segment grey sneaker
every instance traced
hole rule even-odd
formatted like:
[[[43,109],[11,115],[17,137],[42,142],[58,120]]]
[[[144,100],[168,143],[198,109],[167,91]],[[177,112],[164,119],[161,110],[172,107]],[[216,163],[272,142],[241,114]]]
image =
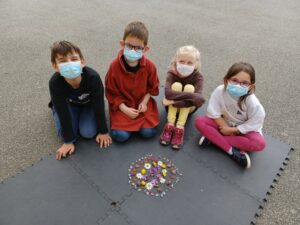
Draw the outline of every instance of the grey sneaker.
[[[251,161],[249,156],[246,152],[240,151],[237,149],[233,147],[232,148],[232,155],[229,155],[230,157],[231,158],[239,164],[242,168],[246,168],[247,169],[251,167]]]

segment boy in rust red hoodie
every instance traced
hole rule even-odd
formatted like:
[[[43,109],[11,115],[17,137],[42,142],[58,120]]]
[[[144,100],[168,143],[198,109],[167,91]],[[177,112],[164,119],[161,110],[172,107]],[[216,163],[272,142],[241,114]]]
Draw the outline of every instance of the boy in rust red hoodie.
[[[159,115],[157,105],[155,101],[151,96],[155,96],[159,94],[159,82],[156,68],[153,62],[144,55],[149,49],[147,45],[148,41],[148,30],[142,22],[132,22],[126,26],[123,38],[120,42],[121,48],[116,59],[113,60],[106,75],[105,82],[105,91],[109,106],[111,133],[114,140],[122,142],[128,140],[132,132],[139,132],[143,137],[148,138],[153,137],[157,132],[156,128],[159,122]]]
[[[203,77],[200,72],[201,63],[200,60],[200,52],[193,46],[183,46],[178,49],[175,56],[171,62],[169,71],[167,75],[165,87],[165,98],[163,99],[163,103],[168,109],[167,122],[160,137],[160,143],[163,145],[168,145],[171,143],[173,149],[178,150],[183,146],[184,128],[188,115],[196,111],[205,101],[202,94],[203,86]]]

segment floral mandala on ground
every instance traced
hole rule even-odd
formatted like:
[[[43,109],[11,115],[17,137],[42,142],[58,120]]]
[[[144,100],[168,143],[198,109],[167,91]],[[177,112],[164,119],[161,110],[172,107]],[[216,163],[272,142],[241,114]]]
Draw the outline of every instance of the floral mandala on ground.
[[[144,191],[147,195],[163,197],[167,191],[173,188],[175,184],[179,181],[179,176],[183,176],[181,175],[178,170],[175,166],[170,160],[156,156],[150,155],[146,155],[148,156],[143,157],[132,163],[129,169],[129,182],[136,190],[140,191]]]

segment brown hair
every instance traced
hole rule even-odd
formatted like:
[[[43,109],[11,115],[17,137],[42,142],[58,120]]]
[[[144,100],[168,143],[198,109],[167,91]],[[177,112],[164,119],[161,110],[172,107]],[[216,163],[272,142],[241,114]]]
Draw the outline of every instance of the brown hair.
[[[125,29],[123,37],[124,42],[125,40],[128,36],[130,36],[135,37],[143,41],[145,46],[147,45],[148,41],[149,32],[148,31],[146,27],[143,23],[138,21],[136,21],[129,23],[125,28]]]
[[[51,48],[51,62],[55,64],[56,63],[55,59],[56,59],[58,55],[66,56],[69,54],[74,52],[79,54],[81,60],[83,60],[84,59],[82,54],[81,51],[78,46],[75,45],[70,42],[64,40],[62,41],[58,41],[54,43],[53,44]]]
[[[244,62],[240,62],[238,63],[234,63],[229,69],[224,77],[224,81],[225,89],[225,91],[228,83],[228,81],[229,79],[237,74],[242,71],[248,74],[249,74],[251,83],[253,86],[249,89],[247,94],[243,96],[240,97],[238,101],[238,105],[241,110],[243,110],[242,107],[242,103],[244,103],[246,99],[249,95],[253,94],[255,90],[255,86],[252,84],[255,84],[255,71],[252,65],[248,63]]]

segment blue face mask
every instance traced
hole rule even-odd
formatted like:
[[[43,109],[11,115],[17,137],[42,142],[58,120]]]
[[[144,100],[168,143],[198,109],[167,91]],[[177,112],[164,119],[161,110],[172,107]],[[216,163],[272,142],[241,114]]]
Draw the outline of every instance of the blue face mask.
[[[126,59],[130,62],[134,62],[142,58],[143,54],[142,50],[133,50],[133,49],[131,50],[127,48],[124,48],[124,50],[123,54]]]
[[[226,89],[229,94],[235,97],[240,97],[246,95],[248,92],[248,87],[244,87],[240,85],[239,84],[235,85],[228,83],[227,87]]]
[[[62,76],[69,79],[74,79],[80,76],[82,72],[81,62],[79,61],[76,61],[72,62],[62,63],[58,64],[59,71]]]

